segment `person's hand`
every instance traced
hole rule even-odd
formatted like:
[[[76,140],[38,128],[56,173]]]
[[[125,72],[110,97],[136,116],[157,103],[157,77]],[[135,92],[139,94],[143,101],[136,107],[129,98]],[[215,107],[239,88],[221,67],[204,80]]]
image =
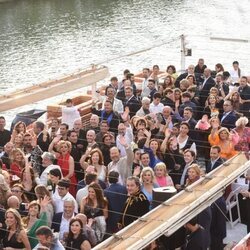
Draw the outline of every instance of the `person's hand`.
[[[61,139],[61,135],[58,135],[52,140],[53,144],[57,144]]]
[[[96,221],[92,218],[89,218],[88,220],[88,224],[87,225],[91,227],[94,223]]]
[[[129,118],[129,108],[127,107],[125,107],[125,110],[121,116],[122,120],[125,122],[127,122]]]
[[[139,176],[141,172],[141,170],[140,166],[138,166],[134,168],[133,176]]]
[[[151,131],[149,129],[149,131],[145,129],[144,131],[144,135],[148,138],[151,138]]]
[[[121,134],[118,139],[120,142],[122,146],[127,147],[128,146],[126,140],[125,136],[121,136]]]
[[[42,209],[43,208],[45,211],[46,209],[46,208],[51,201],[51,198],[49,196],[45,195],[44,198],[43,197],[40,201],[40,205]]]
[[[247,191],[244,190],[239,193],[241,193],[243,197],[248,198],[250,198],[250,193]]]
[[[168,128],[166,128],[165,133],[165,137],[169,137],[171,134],[171,130]]]
[[[181,188],[182,188],[180,184],[176,184],[175,187],[177,190],[181,190]]]

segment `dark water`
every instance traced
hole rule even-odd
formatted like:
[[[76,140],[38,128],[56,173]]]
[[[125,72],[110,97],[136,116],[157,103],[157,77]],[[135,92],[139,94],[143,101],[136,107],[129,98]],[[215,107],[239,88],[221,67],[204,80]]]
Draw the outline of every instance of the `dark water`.
[[[188,35],[188,47],[193,48],[193,56],[186,59],[188,63],[196,63],[199,57],[204,57],[209,67],[213,68],[215,64],[219,62],[229,68],[233,60],[239,60],[243,70],[249,72],[248,61],[249,53],[249,43],[215,42],[209,40],[209,36],[229,37],[245,39],[250,39],[249,23],[250,1],[246,0],[237,1],[233,0],[226,1],[213,0],[209,1],[201,0],[177,0],[173,1],[161,0],[23,0],[14,0],[0,4],[0,94],[14,89],[33,84],[64,74],[71,73],[92,63],[97,63],[147,47],[151,47],[164,42],[167,44],[136,55],[119,59],[111,60],[105,63],[110,69],[112,75],[120,75],[123,69],[128,68],[135,72],[139,71],[144,66],[150,67],[157,62],[164,69],[169,63],[174,64],[180,69],[180,41],[178,37],[183,33]]]

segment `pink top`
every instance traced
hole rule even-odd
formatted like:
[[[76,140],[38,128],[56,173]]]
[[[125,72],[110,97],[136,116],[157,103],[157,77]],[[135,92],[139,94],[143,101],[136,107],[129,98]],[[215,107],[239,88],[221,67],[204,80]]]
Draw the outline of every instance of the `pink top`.
[[[160,177],[156,177],[156,180],[160,187],[173,186],[174,186],[173,182],[171,177],[167,175],[167,176]]]

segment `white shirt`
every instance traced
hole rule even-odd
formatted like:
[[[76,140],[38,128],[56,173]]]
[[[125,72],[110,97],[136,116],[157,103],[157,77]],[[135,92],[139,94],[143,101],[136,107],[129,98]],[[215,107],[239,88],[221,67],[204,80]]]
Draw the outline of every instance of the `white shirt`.
[[[71,107],[62,107],[62,123],[65,123],[69,125],[69,129],[72,129],[73,127],[74,121],[81,118],[80,115],[79,111],[78,110],[75,106]]]
[[[133,136],[133,132],[131,126],[129,125],[130,126],[126,128],[125,137],[127,145],[131,145],[132,142],[134,137]],[[124,147],[125,146],[122,146],[119,139],[120,137],[120,135],[118,135],[116,139],[116,145],[117,147],[120,151],[121,158],[122,157],[126,156],[126,151]]]
[[[62,218],[60,226],[59,236],[59,240],[63,240],[64,233],[68,233],[69,231],[69,224],[71,219],[74,218],[74,213],[71,218],[67,220],[62,213]]]
[[[83,188],[82,188],[79,190],[78,191],[76,195],[76,200],[79,206],[80,206],[81,202],[84,197],[88,195],[88,185],[87,185]]]
[[[158,113],[162,113],[164,106],[162,103],[160,103],[157,105],[156,106],[153,102],[151,103],[149,108],[150,112],[155,114]]]
[[[122,114],[124,111],[124,107],[122,101],[116,98],[114,98],[113,105],[113,111],[119,113],[117,114]],[[104,109],[104,105],[107,99],[107,97],[104,97],[104,99],[102,105],[102,109]]]
[[[77,213],[78,213],[78,205],[75,199],[69,192],[63,197],[59,196],[57,188],[56,189],[53,195],[52,194],[52,198],[55,210],[55,213],[58,213],[63,212],[64,202],[65,200],[70,199],[74,200],[75,206],[74,212]]]
[[[55,169],[59,169],[61,173],[61,170],[59,166],[58,165],[54,165],[52,164],[48,166],[47,166],[42,173],[40,177],[36,177],[35,180],[38,186],[39,185],[41,184],[47,186],[48,176],[49,172],[51,171],[49,170]]]

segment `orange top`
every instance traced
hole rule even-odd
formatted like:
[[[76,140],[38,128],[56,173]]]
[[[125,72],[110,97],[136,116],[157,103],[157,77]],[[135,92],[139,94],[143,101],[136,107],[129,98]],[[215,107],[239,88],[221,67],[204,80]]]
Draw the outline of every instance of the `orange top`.
[[[220,157],[228,160],[229,159],[236,155],[238,153],[234,148],[234,144],[230,141],[228,139],[228,143],[225,143],[221,140],[220,139],[218,134],[215,134],[213,139],[211,135],[209,135],[208,140],[211,146],[215,146],[215,145],[220,147],[221,149]]]

